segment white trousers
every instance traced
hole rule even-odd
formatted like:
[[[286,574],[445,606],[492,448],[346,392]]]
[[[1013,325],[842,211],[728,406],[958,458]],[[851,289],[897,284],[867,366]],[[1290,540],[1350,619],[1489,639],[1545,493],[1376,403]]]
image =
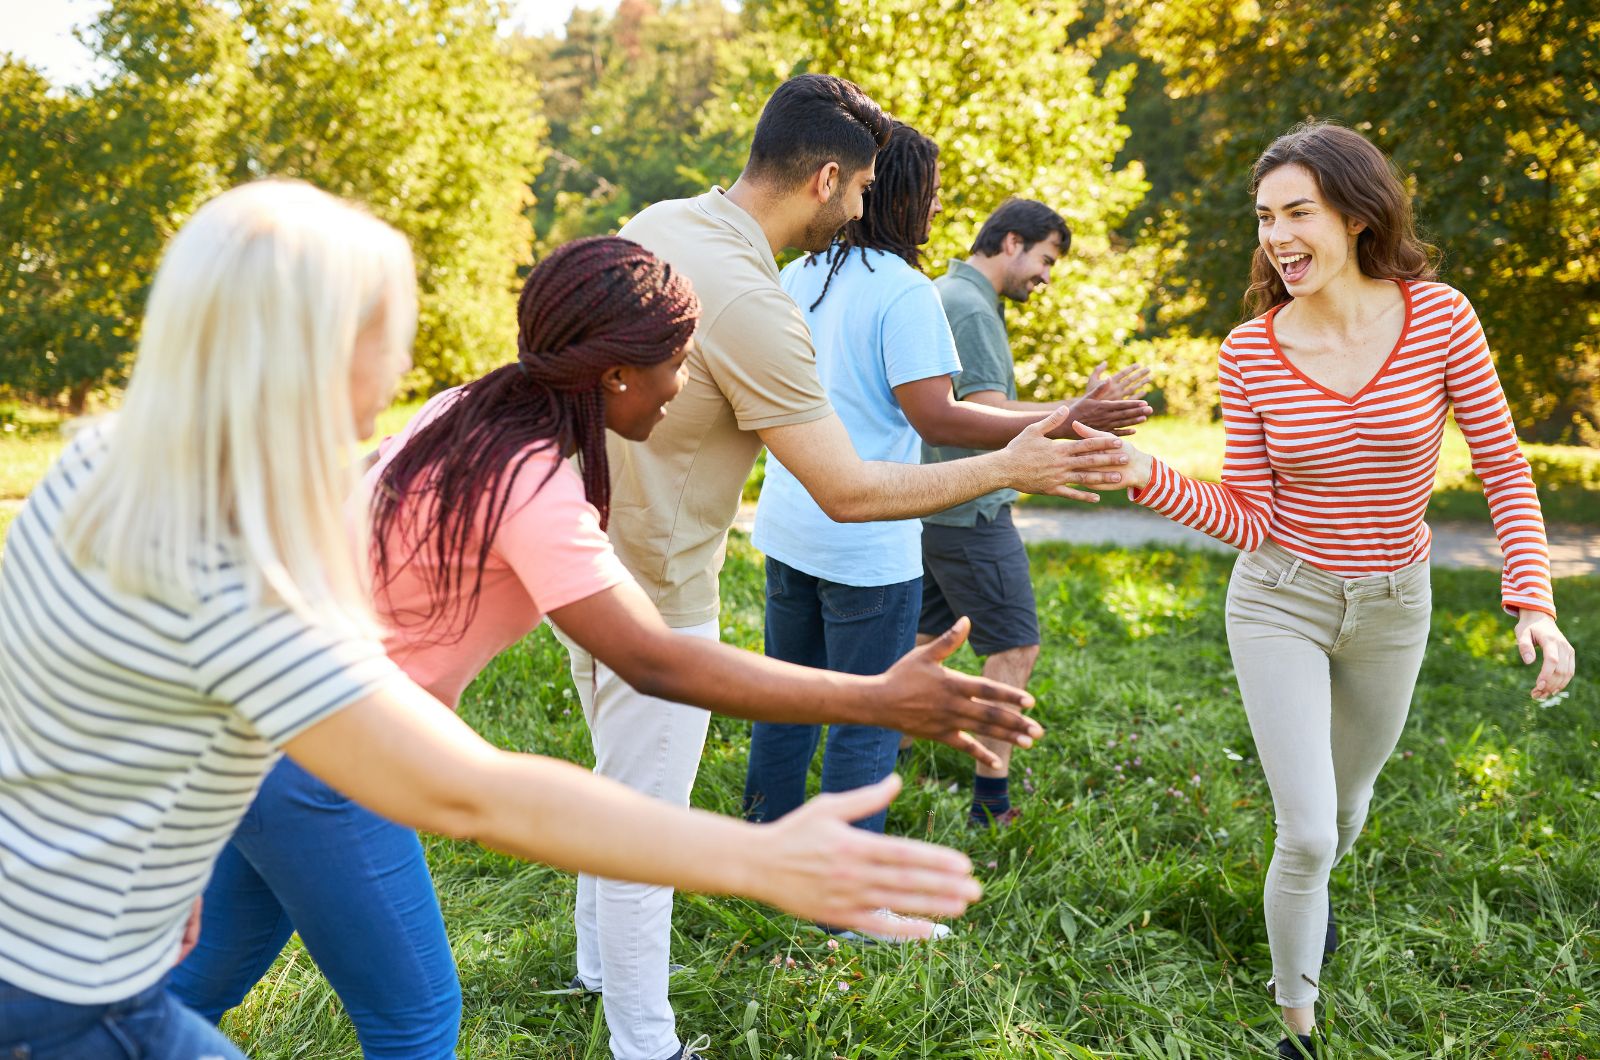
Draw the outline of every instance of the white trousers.
[[[575,915],[578,975],[587,987],[600,989],[615,1060],[664,1060],[681,1048],[667,994],[673,889],[579,874]],[[572,675],[590,733],[596,760],[594,771],[648,796],[688,806],[711,716],[706,710],[639,694],[608,667],[558,633],[570,654]],[[715,640],[720,633],[716,620],[674,632]]]

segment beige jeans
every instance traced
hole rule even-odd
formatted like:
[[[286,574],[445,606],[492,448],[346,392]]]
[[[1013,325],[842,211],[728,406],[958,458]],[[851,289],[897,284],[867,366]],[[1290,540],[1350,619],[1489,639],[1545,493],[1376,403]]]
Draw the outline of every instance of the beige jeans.
[[[1348,580],[1322,571],[1270,542],[1238,559],[1229,585],[1226,613],[1229,644],[1246,713],[1274,803],[1277,841],[1265,882],[1264,907],[1278,1004],[1291,1009],[1316,1003],[1328,907],[1327,886],[1330,869],[1351,848],[1364,823],[1376,778],[1402,732],[1428,636],[1431,602],[1428,564],[1422,560],[1393,573]]]

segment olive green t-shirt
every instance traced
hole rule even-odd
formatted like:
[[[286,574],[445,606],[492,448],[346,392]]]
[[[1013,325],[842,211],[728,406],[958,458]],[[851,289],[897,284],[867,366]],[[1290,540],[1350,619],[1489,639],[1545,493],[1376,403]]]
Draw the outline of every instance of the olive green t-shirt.
[[[946,273],[934,281],[953,334],[962,369],[952,382],[957,400],[982,390],[1002,392],[1009,401],[1017,398],[1013,357],[1005,326],[1003,306],[999,295],[984,274],[962,260],[952,260]],[[924,522],[948,526],[974,526],[980,515],[991,521],[1003,506],[1014,502],[1019,494],[1013,489],[1003,488],[924,518]],[[979,455],[985,451],[955,447],[936,447],[923,444],[922,463],[931,463]]]
[[[688,381],[648,440],[639,444],[609,436],[612,490],[608,531],[621,560],[648,593],[669,626],[684,628],[716,619],[719,610],[718,579],[725,555],[726,534],[736,515],[743,486],[761,449],[758,430],[818,420],[833,413],[818,375],[809,332],[798,307],[783,290],[770,246],[758,222],[715,188],[697,198],[660,202],[644,209],[618,233],[640,244],[689,278],[703,306],[694,348],[687,359]]]

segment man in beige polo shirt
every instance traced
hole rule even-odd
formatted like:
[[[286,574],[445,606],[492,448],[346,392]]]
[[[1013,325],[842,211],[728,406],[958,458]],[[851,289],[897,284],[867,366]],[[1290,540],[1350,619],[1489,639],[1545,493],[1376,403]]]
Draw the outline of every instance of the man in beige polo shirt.
[[[1071,431],[1065,410],[1027,428],[1003,451],[927,466],[860,461],[818,378],[809,334],[798,308],[782,289],[775,255],[786,248],[822,251],[846,222],[860,215],[876,152],[888,138],[891,121],[854,84],[834,77],[804,74],[781,85],[762,110],[745,170],[731,189],[647,207],[620,231],[690,277],[703,307],[695,346],[686,363],[688,381],[647,443],[613,442],[609,533],[621,558],[671,625],[687,636],[717,637],[718,577],[742,488],[764,444],[791,470],[826,513],[839,522],[915,518],[1002,488],[1094,499],[1068,484],[1115,484],[1123,457],[1116,439],[1062,441],[1047,436]],[[667,996],[671,890],[580,875],[577,900],[578,978],[583,988],[600,990],[617,1060],[691,1060],[697,1047],[679,1042]],[[687,804],[710,719],[706,711],[638,694],[591,656],[569,645],[575,681],[592,735],[598,772],[656,797]]]

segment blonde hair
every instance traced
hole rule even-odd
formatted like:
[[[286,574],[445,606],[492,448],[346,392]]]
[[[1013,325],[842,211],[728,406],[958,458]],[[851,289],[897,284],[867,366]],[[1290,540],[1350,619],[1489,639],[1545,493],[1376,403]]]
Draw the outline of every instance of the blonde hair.
[[[132,379],[111,427],[109,451],[63,521],[63,544],[76,563],[101,567],[117,588],[174,602],[199,600],[221,545],[243,566],[253,603],[285,605],[310,620],[373,632],[366,563],[345,507],[359,482],[353,452],[357,441],[350,382],[356,336],[369,326],[382,326],[385,343],[411,345],[416,321],[414,265],[405,237],[365,211],[303,183],[269,179],[235,188],[205,203],[169,242],[151,288]]]

